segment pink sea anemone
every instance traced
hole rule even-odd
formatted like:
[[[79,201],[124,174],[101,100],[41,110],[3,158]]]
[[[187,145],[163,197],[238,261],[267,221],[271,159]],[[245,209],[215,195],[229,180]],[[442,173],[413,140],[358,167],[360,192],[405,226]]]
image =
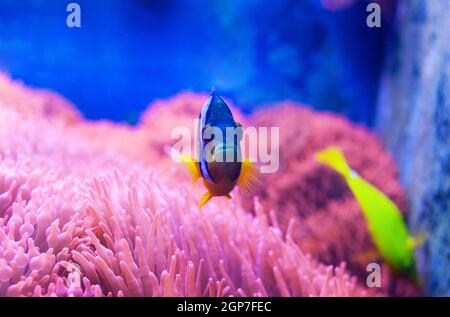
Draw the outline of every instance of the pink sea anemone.
[[[306,107],[290,102],[286,102],[254,113],[250,119],[253,124],[259,126],[280,126],[280,168],[277,173],[263,175],[263,183],[271,186],[260,186],[256,191],[265,209],[277,211],[282,231],[292,225],[293,239],[302,249],[325,263],[337,265],[342,261],[346,261],[351,271],[362,278],[367,275],[366,265],[380,258],[364,259],[364,253],[375,249],[367,230],[366,222],[355,199],[341,176],[315,161],[313,153],[332,145],[338,145],[344,152],[351,167],[367,180],[379,188],[393,200],[405,215],[408,208],[404,192],[398,180],[398,172],[394,162],[374,134],[364,127],[352,124],[345,118],[329,113],[317,113]],[[397,285],[407,283],[401,280],[389,279],[384,283],[386,292],[397,294],[415,294],[417,290],[410,284],[410,288]],[[251,208],[250,200],[245,199],[247,209]],[[393,291],[397,288],[402,289],[400,293]]]
[[[325,231],[335,240],[338,229],[332,227],[331,218],[358,230],[363,245],[369,242],[363,231],[364,223],[343,184],[330,173],[307,159],[307,154],[329,142],[343,140],[349,135],[347,123],[326,114],[325,126],[335,119],[338,132],[334,138],[325,133],[316,135],[318,128],[296,143],[297,148],[287,147],[282,138],[282,149],[291,160],[285,162],[280,175],[294,174],[284,181],[271,175],[273,190],[257,189],[258,196],[246,197],[235,193],[232,201],[216,198],[201,210],[195,206],[201,189],[193,189],[188,174],[168,157],[163,148],[174,141],[170,139],[170,128],[182,124],[191,125],[204,100],[204,96],[186,93],[151,106],[137,127],[107,122],[91,122],[84,120],[71,104],[50,92],[45,93],[28,88],[0,75],[0,296],[303,296],[362,296],[383,294],[365,287],[364,281],[351,276],[344,263],[351,247],[346,234],[341,237],[342,248],[330,243]],[[350,154],[350,160],[355,167],[366,166],[362,174],[382,186],[385,178],[391,179],[384,188],[401,203],[403,198],[399,188],[391,184],[396,172],[389,158],[381,156],[381,163]],[[384,154],[368,131],[357,130],[354,140],[344,142],[344,151],[357,154],[357,144],[363,147],[373,143],[372,155]],[[301,202],[301,198],[308,199],[302,177],[320,181],[311,192],[313,203]],[[322,198],[316,187],[330,179],[339,189],[326,188]],[[301,110],[314,122],[310,127],[322,123],[311,110]],[[253,118],[240,118],[262,124],[264,114]],[[326,257],[330,250],[344,250],[337,256]],[[384,168],[385,177],[375,178],[380,168]],[[286,134],[294,137],[296,129],[288,124],[290,131]],[[353,207],[346,213],[339,203]],[[319,222],[325,223],[321,232],[318,226]]]

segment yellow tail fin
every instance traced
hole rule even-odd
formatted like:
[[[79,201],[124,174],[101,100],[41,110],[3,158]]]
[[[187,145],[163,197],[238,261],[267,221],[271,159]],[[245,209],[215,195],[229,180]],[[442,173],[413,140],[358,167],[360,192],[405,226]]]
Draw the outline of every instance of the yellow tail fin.
[[[198,205],[198,208],[201,208],[202,207],[213,197],[210,192],[206,192],[202,197]]]
[[[253,186],[259,182],[258,175],[258,171],[257,166],[250,161],[250,159],[245,159],[242,163],[241,172],[239,177],[237,181],[238,186],[239,185],[240,189],[247,192],[251,190]]]
[[[197,181],[201,176],[201,174],[198,163],[195,159],[186,155],[181,154],[180,156],[181,160],[186,167],[192,178],[194,185]]]
[[[315,156],[316,159],[346,177],[350,176],[352,171],[347,162],[342,151],[338,147],[332,146],[316,153]]]

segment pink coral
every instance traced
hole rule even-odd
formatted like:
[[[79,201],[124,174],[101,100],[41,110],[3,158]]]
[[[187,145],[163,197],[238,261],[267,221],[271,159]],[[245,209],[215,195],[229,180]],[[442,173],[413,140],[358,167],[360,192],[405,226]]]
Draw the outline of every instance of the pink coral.
[[[234,194],[235,200],[214,199],[202,210],[196,209],[196,198],[200,194],[199,188],[193,189],[188,176],[182,168],[171,161],[163,147],[171,143],[170,128],[192,120],[197,115],[205,96],[186,93],[167,101],[160,101],[146,112],[139,126],[133,127],[106,122],[86,122],[69,103],[50,93],[43,94],[14,82],[2,75],[0,79],[0,211],[0,296],[307,296],[360,296],[376,294],[347,273],[345,264],[326,265],[317,261],[330,250],[318,250],[307,236],[309,231],[296,232],[315,226],[306,224],[317,214],[311,209],[299,209],[288,218],[288,208],[296,208],[294,201],[282,203],[280,199],[289,190],[300,198],[298,187],[292,178],[273,188],[280,196],[260,191],[260,197],[246,197]],[[304,173],[300,164],[307,154],[304,150],[285,147],[286,151],[292,151],[291,157],[300,154],[298,168],[292,167],[299,177],[313,177],[312,172]],[[334,176],[318,166],[313,169],[330,180]],[[356,213],[348,219],[348,224],[362,223]],[[312,134],[307,138],[318,138],[317,148],[327,143]],[[353,142],[366,142],[366,131]],[[52,111],[43,111],[45,104],[51,104]],[[313,232],[313,238],[328,239]],[[324,216],[323,205],[316,217]],[[252,207],[244,207],[250,198]],[[359,161],[352,157],[351,162],[357,165]],[[346,193],[344,199],[351,200]],[[284,164],[294,165],[294,161]]]

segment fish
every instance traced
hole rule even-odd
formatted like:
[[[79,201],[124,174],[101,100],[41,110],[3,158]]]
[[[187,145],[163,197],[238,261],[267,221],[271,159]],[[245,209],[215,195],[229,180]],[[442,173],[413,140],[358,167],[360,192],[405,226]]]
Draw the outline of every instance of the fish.
[[[200,154],[198,158],[182,155],[181,159],[191,176],[194,184],[201,178],[204,186],[207,190],[200,200],[198,207],[203,207],[212,197],[221,196],[231,199],[230,193],[236,185],[243,191],[248,192],[258,181],[258,167],[248,158],[242,158],[240,142],[242,139],[243,132],[242,125],[235,120],[229,107],[223,98],[214,90],[203,106],[199,115],[199,130],[198,142]]]
[[[349,166],[345,157],[341,149],[335,146],[332,146],[314,154],[315,159],[332,169],[344,177],[346,182],[359,204],[367,222],[369,232],[379,255],[394,271],[403,275],[415,282],[417,285],[421,285],[416,266],[416,261],[414,252],[415,248],[422,244],[426,238],[426,234],[420,234],[416,236],[412,236],[399,209],[395,203],[377,188],[365,180],[355,171]]]

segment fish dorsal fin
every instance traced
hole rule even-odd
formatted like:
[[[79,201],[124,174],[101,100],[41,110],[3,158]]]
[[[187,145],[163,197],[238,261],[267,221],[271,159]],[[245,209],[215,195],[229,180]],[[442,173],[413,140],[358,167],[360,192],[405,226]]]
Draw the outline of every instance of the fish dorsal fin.
[[[348,164],[342,151],[337,146],[332,146],[316,153],[315,156],[316,159],[346,177],[352,176],[352,171]]]
[[[193,181],[193,184],[195,184],[201,176],[201,172],[200,171],[198,162],[193,158],[189,156],[181,154],[180,157],[181,160],[187,169]]]
[[[257,166],[250,161],[250,159],[246,158],[248,159],[243,160],[240,174],[237,180],[237,184],[239,185],[240,189],[246,192],[249,192],[252,188],[255,185],[259,182]]]

